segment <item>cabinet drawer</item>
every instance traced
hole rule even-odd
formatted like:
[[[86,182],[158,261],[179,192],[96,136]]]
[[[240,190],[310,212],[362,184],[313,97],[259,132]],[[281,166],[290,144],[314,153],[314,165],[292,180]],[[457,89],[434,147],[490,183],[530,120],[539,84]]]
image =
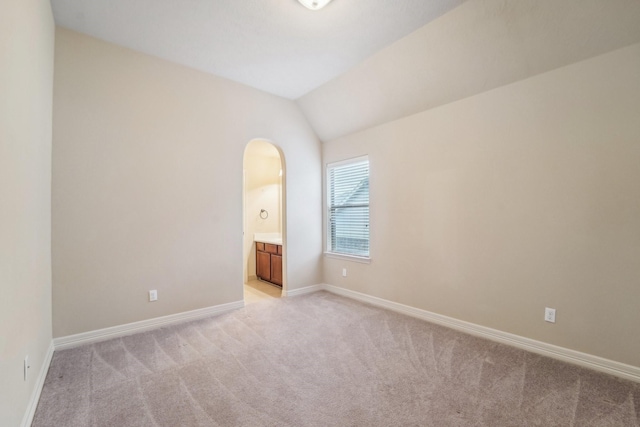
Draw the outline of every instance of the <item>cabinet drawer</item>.
[[[265,251],[265,244],[260,242],[256,242],[256,249],[259,251]]]
[[[278,245],[270,244],[264,244],[264,250],[269,253],[273,254],[277,254],[278,252],[277,247],[278,249]]]
[[[277,253],[278,255],[282,255],[282,247],[283,246],[279,245],[277,247]]]

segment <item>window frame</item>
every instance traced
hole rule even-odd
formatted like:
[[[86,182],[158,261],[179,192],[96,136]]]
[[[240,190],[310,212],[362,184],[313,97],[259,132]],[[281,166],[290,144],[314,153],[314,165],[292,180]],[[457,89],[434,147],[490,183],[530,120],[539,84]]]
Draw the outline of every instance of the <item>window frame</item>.
[[[325,229],[325,250],[324,255],[329,258],[344,259],[364,263],[370,263],[371,259],[371,214],[370,210],[371,206],[370,197],[371,193],[370,189],[371,165],[368,155],[355,157],[325,164],[325,219],[324,223]],[[334,168],[366,162],[367,162],[369,183],[369,201],[367,205],[369,209],[368,218],[368,255],[363,255],[335,252],[331,244],[331,208],[331,179],[330,170]]]

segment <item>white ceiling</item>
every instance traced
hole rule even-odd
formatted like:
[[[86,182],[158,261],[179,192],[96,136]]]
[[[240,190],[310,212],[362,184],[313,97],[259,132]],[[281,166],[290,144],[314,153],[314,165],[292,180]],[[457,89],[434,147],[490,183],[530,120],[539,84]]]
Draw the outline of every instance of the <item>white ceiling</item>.
[[[376,52],[461,4],[466,0],[333,0],[326,8],[319,11],[310,11],[294,0],[51,0],[56,24],[110,42],[239,82],[290,99],[296,99],[343,73]]]

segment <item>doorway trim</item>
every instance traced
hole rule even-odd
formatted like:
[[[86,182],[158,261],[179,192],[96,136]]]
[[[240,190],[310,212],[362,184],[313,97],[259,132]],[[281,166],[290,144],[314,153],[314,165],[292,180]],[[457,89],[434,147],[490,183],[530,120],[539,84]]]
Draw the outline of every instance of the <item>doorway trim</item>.
[[[265,138],[253,138],[247,142],[243,150],[242,165],[242,207],[243,217],[242,222],[243,234],[243,286],[252,276],[250,269],[250,261],[251,257],[255,261],[255,253],[254,236],[248,224],[249,217],[253,217],[260,214],[260,209],[256,212],[248,212],[247,199],[248,195],[247,186],[247,154],[251,148],[252,143],[259,142],[268,144],[277,151],[279,159],[281,173],[279,177],[279,212],[280,222],[279,226],[282,239],[282,297],[286,296],[288,287],[287,262],[287,223],[286,158],[281,147],[269,139]]]

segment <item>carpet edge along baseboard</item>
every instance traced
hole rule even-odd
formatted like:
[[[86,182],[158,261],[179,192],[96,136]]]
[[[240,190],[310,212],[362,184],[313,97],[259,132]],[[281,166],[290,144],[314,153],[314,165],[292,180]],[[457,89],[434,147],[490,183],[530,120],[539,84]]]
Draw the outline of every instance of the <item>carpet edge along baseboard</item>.
[[[244,300],[232,302],[199,309],[144,320],[86,332],[77,334],[54,338],[53,342],[55,350],[60,350],[129,335],[166,326],[198,319],[220,314],[238,309],[244,307]]]
[[[514,334],[472,323],[409,306],[329,284],[322,284],[319,289],[401,313],[463,332],[512,346],[538,354],[584,367],[640,383],[640,367],[626,364],[586,353],[581,352]]]
[[[525,337],[442,315],[333,285],[323,283],[292,290],[285,290],[285,296],[293,297],[324,290],[332,293],[418,318],[460,331],[542,355],[640,383],[640,367],[634,366]],[[161,327],[223,313],[244,307],[244,300],[233,302],[171,315],[159,317],[78,334],[54,338],[53,343],[55,350],[60,350],[137,333]]]

